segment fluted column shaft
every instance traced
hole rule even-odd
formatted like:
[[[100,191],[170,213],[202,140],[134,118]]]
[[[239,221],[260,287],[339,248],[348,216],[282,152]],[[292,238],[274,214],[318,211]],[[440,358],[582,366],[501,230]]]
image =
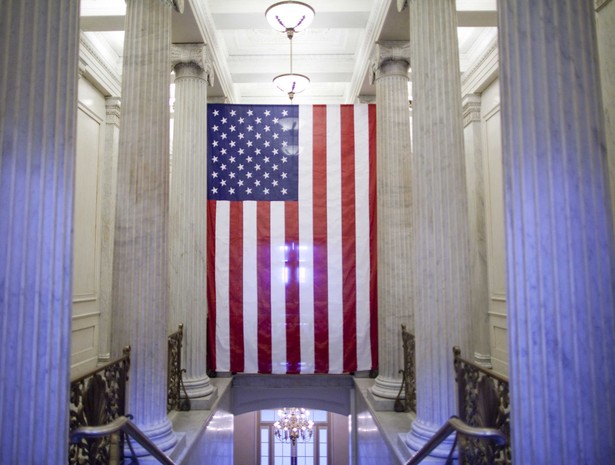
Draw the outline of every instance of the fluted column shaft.
[[[99,362],[109,362],[111,351],[111,328],[113,295],[112,291],[113,279],[113,259],[117,189],[117,174],[119,139],[120,115],[120,99],[116,97],[106,97],[106,106],[105,137],[100,179],[101,185],[101,250],[99,288],[100,331],[99,342]]]
[[[487,253],[485,199],[485,195],[481,125],[481,96],[474,94],[468,94],[462,99],[468,197],[469,239],[469,268],[471,284],[471,297],[472,321],[471,346],[467,349],[473,352],[474,361],[485,368],[491,368],[490,342],[489,335],[489,299]],[[468,351],[467,358],[472,354]]]
[[[79,2],[75,0],[8,0],[2,4],[0,18],[0,168],[0,464],[60,464],[68,461],[68,428],[72,287],[74,168],[76,156],[77,68],[79,36]]]
[[[206,335],[207,313],[206,288],[206,262],[207,248],[206,233],[207,179],[206,175],[207,93],[208,79],[213,79],[211,67],[207,60],[205,45],[191,44],[172,47],[172,61],[175,72],[174,128],[172,166],[169,203],[170,216],[169,237],[169,284],[172,329],[184,323],[183,366],[187,369],[184,381],[189,398],[203,397],[213,393],[213,388],[206,373]]]
[[[498,10],[499,26],[501,97],[507,240],[507,286],[511,393],[512,445],[514,464],[547,464],[612,463],[615,451],[615,252],[612,240],[613,219],[610,208],[597,56],[593,0],[502,0]]]
[[[378,325],[379,331],[378,376],[371,391],[377,397],[396,399],[402,382],[399,370],[404,368],[401,332],[401,323],[405,324],[411,332],[413,325],[412,296],[410,284],[411,274],[410,252],[411,218],[410,151],[410,131],[408,101],[409,42],[404,42],[379,43],[374,68],[374,79],[376,86],[377,98],[378,164],[377,168],[378,254]]]
[[[452,346],[457,345],[467,351],[470,313],[470,291],[468,246],[467,197],[462,123],[460,79],[455,4],[455,0],[409,0],[412,53],[414,154],[412,158],[413,232],[413,287],[415,314],[417,387],[417,416],[406,439],[407,444],[414,450],[422,446],[445,421],[457,411],[456,388],[453,366]],[[431,454],[434,459],[444,462],[451,445],[445,444]]]
[[[169,104],[171,3],[165,0],[128,0],[126,9],[122,93],[122,114],[120,128],[113,281],[114,285],[113,350],[117,352],[126,344],[132,345],[130,380],[128,387],[128,412],[132,414],[138,426],[163,450],[169,450],[177,440],[166,414],[167,380],[167,312],[168,306],[167,273],[168,189],[169,161]],[[138,450],[137,455],[148,455],[144,450]]]

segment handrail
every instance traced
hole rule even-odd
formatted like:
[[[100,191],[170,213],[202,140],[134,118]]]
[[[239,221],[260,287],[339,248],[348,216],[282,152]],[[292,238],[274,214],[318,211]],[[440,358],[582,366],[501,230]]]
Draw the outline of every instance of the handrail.
[[[91,438],[107,436],[121,431],[131,436],[146,450],[156,459],[164,465],[177,465],[168,457],[126,416],[122,416],[117,418],[110,423],[99,426],[84,426],[74,429],[70,434],[71,442],[75,443],[79,441],[83,438]]]
[[[419,451],[404,464],[407,465],[414,465],[419,463],[424,459],[453,432],[456,432],[463,435],[479,439],[488,439],[496,441],[498,445],[502,446],[506,444],[507,440],[506,436],[500,431],[494,428],[474,427],[468,425],[456,416],[451,416],[445,423]]]

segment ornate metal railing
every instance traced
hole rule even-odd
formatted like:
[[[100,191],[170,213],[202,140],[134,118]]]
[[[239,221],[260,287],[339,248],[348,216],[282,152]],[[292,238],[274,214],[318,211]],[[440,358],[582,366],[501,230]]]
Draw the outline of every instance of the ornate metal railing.
[[[167,388],[167,412],[174,410],[180,410],[185,411],[190,410],[190,401],[184,387],[182,376],[184,371],[181,367],[181,357],[183,337],[183,324],[179,324],[177,331],[168,337],[168,355]],[[183,388],[184,396],[180,396]]]
[[[415,356],[415,340],[414,335],[408,332],[405,325],[401,324],[403,348],[404,368],[398,371],[402,374],[402,384],[394,405],[395,411],[399,412],[408,411],[416,412],[416,379]],[[404,387],[404,399],[401,399],[401,394]]]
[[[72,381],[70,388],[70,430],[73,431],[81,427],[94,427],[106,424],[125,414],[126,385],[130,363],[130,347],[126,347],[123,352],[123,357],[117,360],[104,365],[91,372]],[[93,465],[115,463],[120,463],[122,456],[122,444],[119,435],[92,438],[84,437],[69,445],[69,465],[81,465],[86,464]]]
[[[131,437],[145,449],[155,460],[164,465],[175,465],[175,463],[167,456],[126,416],[120,416],[111,422],[101,426],[83,426],[71,431],[70,437],[71,443],[78,443],[85,440],[99,439],[117,435],[121,432]],[[130,446],[133,455],[131,463],[138,464],[138,460],[134,456],[134,452]],[[119,464],[120,462],[113,462]]]
[[[496,465],[511,464],[509,383],[505,377],[462,358],[460,348],[453,347],[454,365],[458,387],[459,416],[462,421],[471,427],[494,428],[502,432],[507,439],[505,445],[499,445],[495,442],[459,435],[459,463],[474,465]]]
[[[456,447],[457,438],[462,438],[494,442],[496,444],[502,446],[507,443],[507,439],[502,432],[495,428],[473,427],[466,424],[457,417],[452,415],[442,426],[417,453],[408,460],[404,465],[416,465],[422,462],[424,459],[428,458],[430,453],[435,449],[454,432],[456,432],[456,436],[449,454],[444,465],[451,465],[455,463],[454,458],[454,451]],[[460,460],[458,463],[467,463]]]

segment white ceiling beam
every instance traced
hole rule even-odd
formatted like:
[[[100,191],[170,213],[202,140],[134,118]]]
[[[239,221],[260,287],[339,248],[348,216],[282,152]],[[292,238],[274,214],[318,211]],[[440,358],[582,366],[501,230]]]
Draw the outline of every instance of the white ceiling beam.
[[[207,46],[208,53],[211,55],[216,76],[225,96],[230,103],[237,103],[238,98],[228,66],[227,61],[228,54],[223,42],[218,36],[212,16],[208,6],[208,2],[196,0],[189,0],[196,22]]]
[[[370,62],[373,47],[381,33],[391,1],[392,0],[382,0],[374,2],[373,10],[370,15],[370,20],[366,27],[364,38],[357,50],[355,62],[355,67],[351,81],[349,85],[344,99],[345,103],[353,103],[359,94],[365,78]]]

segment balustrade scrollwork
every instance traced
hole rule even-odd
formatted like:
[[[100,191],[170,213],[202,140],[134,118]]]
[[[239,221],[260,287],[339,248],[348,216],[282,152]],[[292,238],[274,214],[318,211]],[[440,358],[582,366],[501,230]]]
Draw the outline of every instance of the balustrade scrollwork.
[[[396,412],[407,411],[411,411],[416,412],[416,379],[415,356],[415,339],[414,335],[407,331],[406,326],[402,324],[401,328],[403,348],[403,354],[404,368],[398,371],[402,374],[402,385],[394,406]],[[402,388],[404,391],[404,399],[401,399]]]
[[[70,390],[70,403],[69,426],[71,431],[82,426],[98,426],[106,424],[125,414],[126,385],[130,363],[130,347],[125,347],[122,358],[104,365],[89,373],[71,381]],[[77,442],[69,444],[69,465],[99,465],[113,463],[121,463],[122,453],[122,441],[118,434],[99,438],[83,438]]]
[[[497,428],[508,438],[506,445],[499,446],[488,440],[465,437],[459,434],[459,463],[465,465],[511,465],[510,429],[510,413],[509,384],[506,378],[492,371],[488,370],[462,358],[460,349],[456,346],[453,350],[454,356],[454,366],[458,388],[459,416],[462,421],[471,426]]]
[[[179,324],[177,331],[168,337],[168,345],[167,400],[167,411],[176,410],[186,411],[190,409],[190,401],[184,387],[182,376],[184,371],[181,367],[181,358],[183,338],[183,324]],[[185,395],[182,398],[182,389]]]

